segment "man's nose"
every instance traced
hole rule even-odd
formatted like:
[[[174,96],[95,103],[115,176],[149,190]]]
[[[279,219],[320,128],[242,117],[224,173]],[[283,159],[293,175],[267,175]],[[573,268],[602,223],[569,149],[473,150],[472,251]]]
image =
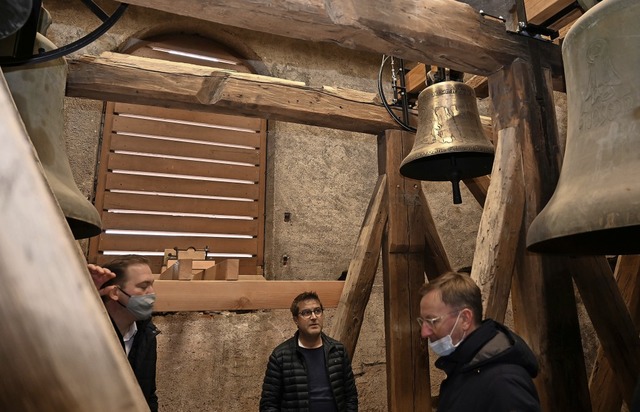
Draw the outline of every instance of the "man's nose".
[[[421,336],[423,339],[427,339],[434,334],[433,330],[429,327],[427,323],[425,321],[421,327]]]

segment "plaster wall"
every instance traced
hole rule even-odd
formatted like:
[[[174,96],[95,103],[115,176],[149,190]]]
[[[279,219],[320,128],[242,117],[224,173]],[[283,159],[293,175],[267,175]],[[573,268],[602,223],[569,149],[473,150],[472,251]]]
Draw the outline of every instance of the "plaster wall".
[[[376,136],[295,124],[271,121],[268,129],[267,198],[265,272],[267,279],[292,280],[310,279],[325,280],[337,279],[348,266],[360,227],[377,178]],[[268,311],[162,314],[153,318],[162,333],[158,338],[158,394],[162,411],[212,411],[227,412],[257,410],[264,369],[271,349],[294,332],[294,325],[287,310]],[[327,85],[374,92],[381,56],[242,30],[130,6],[122,19],[104,35],[77,54],[93,54],[117,50],[128,41],[138,39],[143,33],[182,30],[204,34],[252,52],[251,60],[262,74],[305,82],[310,85]],[[362,411],[386,411],[386,377],[382,278],[379,273],[369,302],[353,363]],[[452,205],[450,183],[422,183],[434,217],[453,268],[471,266],[481,209],[466,188],[462,187],[463,204]],[[101,135],[102,102],[71,98],[65,98],[65,139],[75,179],[83,194],[93,199],[95,170]],[[78,1],[55,0],[44,2],[54,20],[47,37],[60,46],[69,43],[97,26],[98,20]],[[334,310],[327,310],[325,330],[330,331]],[[283,221],[285,211],[291,214],[290,222]],[[439,378],[436,374],[433,384],[436,394]],[[286,255],[288,259],[285,266],[281,257]]]

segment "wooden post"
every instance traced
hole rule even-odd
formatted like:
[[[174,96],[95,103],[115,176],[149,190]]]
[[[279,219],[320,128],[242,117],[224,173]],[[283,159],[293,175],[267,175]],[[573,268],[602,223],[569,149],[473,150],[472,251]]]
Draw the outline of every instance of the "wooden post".
[[[42,169],[7,87],[4,76],[0,74],[0,111],[3,123],[0,132],[0,220],[2,227],[0,234],[0,322],[2,326],[0,352],[0,409],[10,411],[66,411],[77,410],[103,412],[116,411],[145,411],[149,410],[84,262],[80,257],[68,225],[44,177]]]
[[[540,397],[543,411],[591,411],[589,395],[572,280],[566,270],[566,258],[530,253],[524,250],[527,229],[552,194],[559,176],[560,154],[549,71],[541,67],[537,58],[536,40],[531,40],[532,63],[517,59],[509,66],[490,76],[489,85],[494,116],[493,122],[496,132],[512,126],[522,149],[523,175],[526,194],[523,223],[518,242],[519,248],[512,286],[512,303],[514,314],[515,329],[529,344],[537,356],[541,371],[535,381]]]
[[[424,258],[425,236],[420,225],[414,223],[423,211],[420,194],[422,189],[419,181],[404,178],[399,173],[399,165],[412,146],[414,138],[413,134],[397,131],[388,131],[379,138],[378,150],[379,158],[379,173],[387,175],[388,205],[388,230],[383,239],[382,253],[383,263],[387,373],[388,408],[389,412],[431,412],[430,382],[428,364],[428,354],[421,344],[419,325],[415,320],[419,315],[419,289],[425,281],[424,266]]]

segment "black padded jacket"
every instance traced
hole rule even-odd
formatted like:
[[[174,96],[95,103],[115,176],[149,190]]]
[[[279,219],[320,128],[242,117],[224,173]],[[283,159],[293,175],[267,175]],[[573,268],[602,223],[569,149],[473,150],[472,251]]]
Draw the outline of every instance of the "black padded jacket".
[[[439,358],[434,365],[446,372],[447,378],[441,383],[437,412],[540,412],[540,405],[538,395],[532,379],[538,374],[538,364],[534,354],[521,338],[504,326],[492,320],[486,320],[465,339],[452,354]]]
[[[309,407],[309,399],[307,373],[304,357],[298,347],[298,331],[294,336],[276,347],[270,356],[265,375],[260,403],[260,412],[307,412]],[[336,340],[329,337],[323,333],[322,338],[325,355],[327,372],[338,412],[358,412],[358,396],[349,356],[343,344]]]

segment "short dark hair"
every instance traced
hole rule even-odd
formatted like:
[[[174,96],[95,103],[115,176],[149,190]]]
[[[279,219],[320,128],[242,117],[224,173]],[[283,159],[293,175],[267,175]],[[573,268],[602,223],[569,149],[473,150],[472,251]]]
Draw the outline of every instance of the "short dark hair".
[[[116,276],[103,284],[102,288],[113,285],[123,286],[126,281],[126,269],[131,266],[137,264],[145,264],[150,266],[150,261],[145,256],[132,254],[121,256],[111,261],[105,265],[103,267],[113,272]]]
[[[448,272],[441,275],[434,280],[423,285],[420,290],[420,296],[423,297],[430,292],[440,290],[442,302],[449,306],[459,309],[467,308],[471,309],[474,315],[474,323],[481,324],[483,315],[482,300],[480,289],[474,281],[469,275],[457,272]]]
[[[316,292],[308,291],[309,292],[304,292],[295,297],[291,305],[290,309],[293,317],[297,317],[299,313],[299,309],[298,304],[301,302],[308,300],[316,300],[320,305],[321,309],[324,309],[322,304]]]

